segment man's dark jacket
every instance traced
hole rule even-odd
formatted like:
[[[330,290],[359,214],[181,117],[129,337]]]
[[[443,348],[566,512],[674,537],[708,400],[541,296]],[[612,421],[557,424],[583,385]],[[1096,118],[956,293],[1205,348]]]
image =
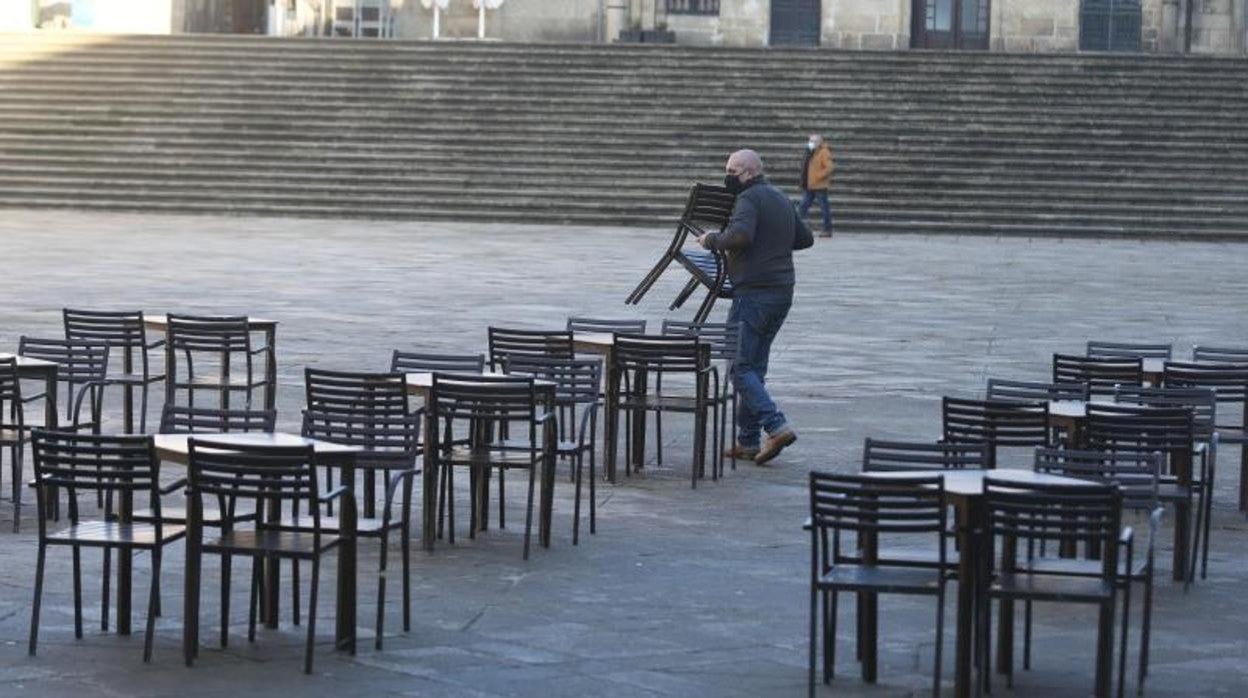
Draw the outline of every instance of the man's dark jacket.
[[[706,236],[710,247],[727,253],[727,273],[735,289],[794,286],[795,280],[792,251],[812,247],[814,240],[809,227],[802,221],[789,198],[760,175],[746,184],[746,188],[738,195],[729,221],[722,233],[711,233]]]

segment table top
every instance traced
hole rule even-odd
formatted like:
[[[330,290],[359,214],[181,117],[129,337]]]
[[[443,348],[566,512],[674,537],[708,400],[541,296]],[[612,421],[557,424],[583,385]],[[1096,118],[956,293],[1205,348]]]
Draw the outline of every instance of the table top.
[[[168,316],[164,314],[148,314],[144,313],[144,324],[149,329],[157,331],[166,331],[168,327]],[[278,325],[277,321],[266,319],[248,317],[248,327],[254,330],[266,330],[273,329]]]
[[[155,446],[160,459],[184,463],[189,455],[188,441],[191,437],[234,445],[261,446],[293,446],[312,445],[317,456],[353,456],[362,452],[359,447],[333,443],[305,437],[295,433],[275,432],[220,433],[203,432],[194,434],[158,434],[154,436]]]
[[[872,477],[885,478],[898,478],[930,476],[934,474],[943,474],[946,493],[959,496],[979,496],[983,494],[983,484],[985,476],[991,476],[994,480],[1011,482],[1023,485],[1041,484],[1050,485],[1073,485],[1100,486],[1099,483],[1069,477],[1053,475],[1025,470],[999,469],[990,470],[974,469],[957,470],[953,469],[937,472],[929,470],[872,472],[866,474]]]
[[[1146,358],[1142,360],[1142,369],[1143,373],[1160,374],[1164,373],[1165,360],[1158,358]]]
[[[574,350],[589,352],[609,350],[614,346],[614,334],[606,332],[595,332],[579,331],[573,333],[573,338]]]
[[[10,353],[0,352],[0,359],[16,359],[16,365],[20,368],[55,368],[59,366],[56,362],[26,357]]]
[[[1051,417],[1077,418],[1080,419],[1086,417],[1087,413],[1087,409],[1090,404],[1099,405],[1116,405],[1120,404],[1110,400],[1092,400],[1088,401],[1076,400],[1058,400],[1049,402],[1049,413]]]

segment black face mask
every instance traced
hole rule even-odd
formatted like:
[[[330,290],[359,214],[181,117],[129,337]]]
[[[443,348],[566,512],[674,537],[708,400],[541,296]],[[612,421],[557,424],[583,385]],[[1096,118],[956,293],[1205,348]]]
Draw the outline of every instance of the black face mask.
[[[731,193],[735,195],[740,193],[744,187],[744,186],[739,176],[734,174],[727,174],[724,178],[724,187]]]

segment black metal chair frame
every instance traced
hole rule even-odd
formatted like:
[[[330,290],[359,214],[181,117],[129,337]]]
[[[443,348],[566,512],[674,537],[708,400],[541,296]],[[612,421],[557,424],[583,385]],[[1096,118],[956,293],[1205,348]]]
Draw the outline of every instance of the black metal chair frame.
[[[838,592],[857,592],[859,614],[873,613],[877,593],[936,596],[936,636],[933,687],[933,695],[940,695],[945,589],[949,579],[947,549],[950,538],[942,475],[882,479],[868,475],[844,475],[812,471],[809,476],[811,561],[810,570],[809,653],[808,676],[809,695],[814,696],[818,647],[822,639],[823,680],[829,684],[834,674]],[[880,537],[893,535],[916,536],[931,535],[936,539],[937,563],[934,568],[923,569],[882,560],[875,553]],[[842,535],[851,533],[857,538],[851,555],[842,554]],[[873,681],[875,667],[864,665],[864,676]],[[859,620],[859,636],[868,627]]]
[[[154,625],[158,610],[163,547],[185,536],[184,526],[163,523],[159,517],[161,496],[181,489],[186,481],[181,480],[162,488],[159,481],[159,462],[151,436],[116,436],[35,430],[32,439],[39,537],[30,635],[28,652],[33,656],[36,652],[47,549],[51,546],[69,546],[72,552],[75,623],[75,637],[82,639],[82,595],[80,549],[84,547],[102,548],[105,552],[103,576],[104,582],[102,625],[107,626],[108,606],[109,553],[114,547],[128,555],[137,550],[146,550],[151,554],[152,573],[144,648],[144,662],[150,661],[153,649]],[[87,521],[79,519],[76,492],[102,490],[117,497],[120,503],[116,517]],[[69,526],[49,534],[47,507],[58,488],[70,492],[68,504]],[[151,523],[135,522],[130,517],[133,496],[147,493],[158,516]]]
[[[1087,483],[1082,485],[1026,484],[1011,479],[996,481],[989,474],[984,481],[984,503],[987,521],[981,556],[984,566],[977,616],[978,664],[980,687],[987,689],[990,672],[991,601],[1002,602],[999,644],[1004,650],[1013,626],[1013,602],[1021,601],[1088,604],[1099,607],[1095,695],[1107,698],[1112,690],[1114,649],[1114,614],[1119,591],[1130,587],[1119,576],[1121,549],[1126,551],[1126,570],[1133,568],[1133,531],[1121,526],[1122,494],[1116,486]],[[1099,551],[1101,569],[1094,579],[1079,575],[1036,574],[1029,571],[1025,552],[1020,560],[1020,542],[1026,543],[1024,550],[1046,541],[1070,546],[1083,542]],[[1013,686],[1013,663],[1003,656],[1001,670],[1007,675],[1007,686]],[[1118,674],[1120,693],[1125,677],[1125,664],[1120,661]],[[1122,621],[1123,639],[1128,633],[1128,614],[1124,613]],[[998,537],[1001,541],[999,558],[994,554]]]
[[[705,476],[707,424],[710,421],[712,444],[722,445],[718,414],[719,408],[715,396],[719,395],[721,382],[718,368],[711,362],[711,345],[693,337],[620,334],[616,336],[610,369],[625,377],[618,404],[609,406],[607,418],[613,420],[618,434],[618,418],[621,411],[632,414],[632,418],[644,426],[646,413],[660,411],[689,414],[694,417],[693,453],[694,457],[691,472],[691,486],[695,488],[699,478]],[[693,396],[650,394],[643,376],[653,376],[660,382],[663,374],[693,377]],[[717,480],[721,474],[722,462],[716,457],[711,460],[712,479]],[[638,444],[632,447],[633,460],[639,463],[644,456]],[[631,474],[632,463],[626,465],[626,474]]]
[[[942,403],[943,443],[984,443],[989,445],[987,468],[995,468],[997,464],[997,450],[1001,447],[1046,447],[1052,444],[1049,423],[1048,402],[1025,403],[1021,402],[965,399],[944,396]]]
[[[1172,345],[1168,343],[1134,343],[1095,341],[1088,341],[1086,348],[1086,356],[1092,358],[1112,359],[1119,358],[1134,358],[1171,360],[1173,353]]]
[[[720,467],[721,474],[724,455],[723,446],[735,429],[739,406],[735,383],[731,373],[740,352],[741,323],[695,322],[671,320],[663,320],[662,335],[667,336],[678,336],[695,337],[710,346],[711,362],[720,361],[723,367],[723,377],[721,389],[717,390],[713,398],[718,415],[720,439],[713,455]],[[661,412],[656,412],[656,461],[662,464]],[[737,463],[737,453],[734,447],[729,456],[731,467],[735,471]],[[661,393],[661,377],[656,383],[656,392]]]
[[[149,351],[166,346],[166,340],[160,339],[148,343],[143,311],[92,311],[66,308],[62,311],[65,339],[106,344],[112,349],[111,358],[115,359],[120,355],[122,362],[122,373],[108,378],[107,385],[121,385],[126,393],[125,407],[129,411],[131,391],[137,387],[140,391],[140,432],[146,432],[146,422],[149,389],[151,385],[165,380],[165,374],[154,374],[151,370]],[[134,372],[134,353],[138,352],[139,372]],[[127,414],[126,426],[131,427],[131,416]]]
[[[505,359],[509,356],[541,356],[570,359],[574,357],[573,332],[508,328],[491,326],[487,329],[489,367],[495,371],[502,371]]]
[[[446,526],[449,542],[454,544],[454,468],[467,467],[470,477],[470,538],[475,538],[477,530],[484,530],[488,522],[488,485],[491,471],[498,470],[500,479],[499,526],[505,528],[504,473],[510,469],[525,469],[529,474],[523,556],[526,561],[530,553],[534,498],[538,472],[542,470],[542,500],[539,538],[543,547],[549,547],[549,519],[557,438],[557,418],[551,398],[540,393],[533,378],[513,376],[475,376],[435,373],[426,407],[431,424],[438,425],[430,435],[430,453],[425,453],[426,467],[436,468],[439,474],[438,513],[440,528],[444,510],[449,521]],[[510,432],[512,427],[520,428],[525,437],[512,440]],[[456,429],[466,426],[467,435],[457,438]],[[459,445],[467,438],[467,445]]]
[[[1193,353],[1199,363],[1167,362],[1164,368],[1163,386],[1182,388],[1205,388],[1213,390],[1219,403],[1240,405],[1242,424],[1214,423],[1219,443],[1241,445],[1241,471],[1239,493],[1239,507],[1241,511],[1248,511],[1248,351],[1223,348],[1197,347]],[[1233,358],[1238,363],[1226,363]]]
[[[221,409],[229,409],[231,393],[243,393],[246,408],[251,409],[253,402],[253,392],[259,388],[274,390],[265,371],[257,379],[254,358],[263,355],[266,361],[274,361],[272,346],[252,347],[250,322],[246,316],[195,316],[170,314],[168,318],[167,343],[167,355],[170,359],[166,368],[166,404],[176,404],[178,390],[186,391],[188,406],[195,406],[196,392],[205,391],[216,394]],[[197,357],[212,357],[218,361],[216,375],[196,375],[195,363]],[[237,378],[231,376],[235,355],[242,357],[244,376]],[[184,358],[186,371],[185,378],[179,378],[178,354]]]
[[[735,201],[735,196],[723,187],[698,183],[692,187],[683,213],[677,222],[675,235],[665,252],[634,290],[630,293],[625,302],[631,305],[639,303],[671,264],[675,262],[685,269],[691,276],[668,310],[678,310],[700,285],[707,289],[707,294],[693,318],[695,322],[705,322],[718,298],[732,298],[732,286],[726,275],[723,252],[717,251],[685,251],[684,246],[690,235],[698,237],[709,232],[721,232],[728,223]]]
[[[70,420],[76,430],[89,426],[95,433],[99,433],[101,424],[103,389],[107,382],[109,347],[106,343],[100,343],[61,339],[46,339],[20,336],[18,354],[22,356],[57,363],[57,381],[66,386],[66,419]],[[81,421],[82,406],[90,397],[91,421],[85,423]],[[42,393],[26,396],[25,401],[30,402],[48,397]]]
[[[1092,396],[1112,396],[1115,388],[1121,385],[1143,386],[1143,359],[1137,356],[1131,357],[1096,358],[1085,356],[1070,355],[1054,353],[1052,364],[1052,379],[1054,383],[1086,383]]]
[[[22,395],[20,375],[14,358],[0,358],[0,448],[8,447],[10,454],[10,469],[12,500],[14,509],[13,528],[14,533],[18,532],[20,524],[20,513],[24,465],[24,455],[28,429],[25,420],[24,400]]]
[[[189,498],[187,569],[189,598],[186,631],[188,667],[198,653],[199,617],[203,553],[221,555],[220,645],[227,647],[232,556],[244,556],[253,560],[250,588],[248,641],[254,643],[258,604],[262,594],[261,571],[266,559],[306,560],[312,564],[304,668],[306,674],[312,671],[321,557],[355,535],[350,525],[346,531],[329,531],[320,514],[321,507],[341,498],[344,520],[354,520],[355,505],[345,484],[323,493],[318,485],[316,456],[311,446],[252,446],[215,442],[208,438],[191,437],[188,442],[189,458],[187,493]],[[238,519],[224,518],[219,537],[204,540],[203,503],[204,496],[217,497],[221,511],[233,511],[237,501],[251,502],[255,513],[250,530],[237,530]],[[293,513],[301,500],[305,502],[311,524],[294,529],[282,524],[282,503],[289,502]]]
[[[566,330],[573,332],[583,332],[639,334],[645,334],[647,326],[647,319],[622,319],[600,318],[580,316],[572,316],[567,319]]]
[[[375,647],[380,650],[383,645],[388,551],[390,532],[399,532],[402,563],[403,630],[411,632],[411,517],[414,480],[422,471],[416,462],[422,452],[420,434],[424,408],[413,411],[410,406],[405,375],[401,373],[353,373],[306,368],[305,373],[306,407],[303,413],[302,435],[309,438],[362,448],[363,452],[356,459],[355,468],[363,477],[362,516],[354,517],[356,528],[350,534],[357,538],[377,538],[380,546]],[[292,510],[292,515],[280,524],[288,530],[305,530],[309,524],[308,517]],[[328,505],[320,523],[328,530],[341,533],[341,520],[334,517],[332,505]],[[378,475],[384,476],[384,503],[379,517],[375,507],[375,480]],[[326,487],[332,486],[332,468],[325,467]],[[297,566],[294,584],[298,585]]]
[[[394,350],[390,365],[390,373],[413,373],[436,372],[469,373],[483,373],[486,363],[484,354],[448,354],[417,352]]]
[[[1032,403],[1054,401],[1089,401],[1090,395],[1087,384],[1082,382],[1064,383],[1049,383],[988,378],[985,399],[1000,402],[1011,401]]]

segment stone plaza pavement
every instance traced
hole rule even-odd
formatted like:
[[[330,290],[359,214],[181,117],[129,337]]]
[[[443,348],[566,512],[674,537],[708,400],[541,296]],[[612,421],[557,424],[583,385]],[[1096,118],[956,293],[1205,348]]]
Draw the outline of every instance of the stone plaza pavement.
[[[722,481],[688,488],[690,426],[678,417],[665,420],[665,464],[598,489],[599,532],[571,546],[571,488],[559,477],[553,546],[521,561],[521,478],[513,478],[511,527],[414,555],[413,631],[401,634],[398,592],[392,581],[385,650],[371,649],[377,547],[363,541],[360,568],[360,651],[355,658],[332,652],[332,596],[322,593],[315,676],[301,674],[303,626],[260,631],[255,645],[246,643],[246,562],[236,565],[230,646],[217,647],[216,567],[206,570],[201,656],[192,670],[180,663],[181,544],[167,554],[154,663],[141,663],[142,634],[125,637],[99,632],[99,554],[85,554],[86,637],[73,639],[69,553],[51,552],[38,657],[25,655],[35,549],[34,522],[28,512],[19,535],[8,532],[9,502],[0,502],[0,696],[232,696],[282,693],[293,696],[801,696],[805,683],[808,539],[802,531],[809,468],[854,471],[864,435],[931,440],[939,436],[939,396],[980,394],[988,376],[1043,380],[1053,351],[1081,352],[1087,339],[1172,341],[1183,356],[1193,343],[1248,345],[1248,282],[1242,270],[1248,248],[1225,244],[961,237],[841,236],[800,254],[797,302],[772,354],[770,385],[801,437],[771,468],[742,464]],[[635,310],[621,301],[668,241],[668,230],[176,217],[9,211],[0,218],[0,350],[14,351],[19,335],[59,336],[62,306],[244,314],[278,319],[280,425],[297,428],[304,366],[383,370],[393,348],[483,352],[488,324],[561,327],[567,315],[644,316],[657,324],[678,287],[674,272]],[[1233,508],[1239,451],[1222,449],[1209,577],[1186,594],[1169,580],[1169,535],[1162,534],[1149,695],[1243,695],[1248,685],[1248,524]],[[822,695],[894,696],[927,694],[933,646],[933,601],[888,596],[881,601],[881,679],[875,687],[862,684],[852,650],[852,604],[842,604],[837,679]],[[1039,607],[1033,667],[998,696],[1084,696],[1091,691],[1094,616],[1091,610]],[[946,679],[952,679],[953,611],[945,635]],[[148,560],[136,561],[136,601],[147,587]],[[1007,460],[1021,468],[1027,454],[1012,453]],[[1136,603],[1129,668],[1135,661]],[[332,591],[332,567],[321,588]]]

